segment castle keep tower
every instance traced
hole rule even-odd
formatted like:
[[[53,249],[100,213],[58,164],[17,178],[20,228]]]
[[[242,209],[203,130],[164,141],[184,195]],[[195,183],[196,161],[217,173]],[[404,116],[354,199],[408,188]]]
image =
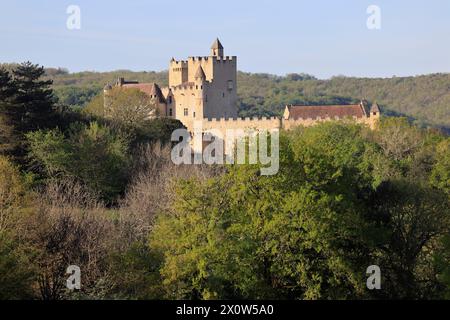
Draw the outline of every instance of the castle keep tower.
[[[176,60],[172,58],[169,64],[169,88],[166,89],[167,94],[172,94],[171,103],[168,107],[169,112],[189,128],[191,128],[193,120],[200,120],[204,118],[237,118],[237,92],[236,88],[237,74],[237,56],[224,56],[224,49],[218,38],[211,46],[210,56],[202,57],[190,57],[186,60]]]

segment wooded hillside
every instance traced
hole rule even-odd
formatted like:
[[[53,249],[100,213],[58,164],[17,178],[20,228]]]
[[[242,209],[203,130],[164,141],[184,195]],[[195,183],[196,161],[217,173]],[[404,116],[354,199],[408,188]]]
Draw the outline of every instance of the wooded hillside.
[[[440,127],[450,132],[450,73],[424,75],[412,77],[376,78],[358,78],[338,76],[327,80],[320,80],[310,75],[302,74],[291,74],[284,76],[238,72],[238,91],[240,116],[260,116],[281,115],[286,104],[322,104],[358,102],[363,97],[371,102],[375,101],[382,107],[385,114],[408,116],[420,125]],[[63,69],[46,68],[46,73],[54,82],[54,90],[61,103],[74,107],[84,107],[96,94],[100,93],[106,83],[114,83],[118,77],[145,82],[155,82],[162,86],[168,85],[168,75],[167,71],[157,72],[134,72],[126,70],[120,70],[108,72],[88,72],[70,73]]]

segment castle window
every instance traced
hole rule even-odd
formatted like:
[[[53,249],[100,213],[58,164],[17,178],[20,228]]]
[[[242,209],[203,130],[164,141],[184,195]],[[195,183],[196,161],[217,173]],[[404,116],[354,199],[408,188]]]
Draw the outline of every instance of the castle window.
[[[172,108],[170,108],[169,111],[169,116],[172,116]]]
[[[232,80],[228,80],[228,90],[231,90],[229,91],[233,90],[233,81]]]
[[[196,89],[198,89],[198,85],[196,85]]]
[[[188,116],[188,108],[184,108],[184,116]]]
[[[196,115],[195,111],[194,110],[193,115],[194,119]]]
[[[171,104],[172,102],[172,98],[170,95],[168,98],[168,103]]]
[[[225,97],[225,93],[223,91],[222,95],[223,99]]]

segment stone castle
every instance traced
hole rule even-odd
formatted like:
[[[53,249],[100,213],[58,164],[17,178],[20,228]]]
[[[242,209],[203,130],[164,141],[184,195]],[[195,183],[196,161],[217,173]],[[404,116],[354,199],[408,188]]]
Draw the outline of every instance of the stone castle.
[[[288,130],[300,125],[310,126],[322,121],[347,120],[367,125],[374,128],[380,116],[380,110],[377,104],[373,104],[370,109],[365,100],[353,105],[297,106],[286,106],[282,117],[261,118],[257,119],[249,118],[238,118],[237,105],[237,56],[224,56],[224,49],[220,41],[216,39],[211,47],[210,55],[206,57],[190,57],[186,60],[176,60],[172,58],[169,64],[169,87],[160,88],[156,83],[139,83],[135,81],[127,81],[120,77],[114,86],[125,88],[136,88],[147,94],[155,103],[158,116],[179,119],[187,129],[192,132],[194,123],[201,121],[203,130],[220,129],[266,130],[277,129],[284,129]],[[104,90],[105,97],[112,88],[109,84]]]

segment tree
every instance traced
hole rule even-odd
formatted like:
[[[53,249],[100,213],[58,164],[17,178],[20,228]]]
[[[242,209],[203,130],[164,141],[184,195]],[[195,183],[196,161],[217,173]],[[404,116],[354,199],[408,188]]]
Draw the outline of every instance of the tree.
[[[363,163],[365,143],[359,135],[361,129],[356,126],[326,124],[282,139],[280,151],[280,172],[275,176],[261,176],[256,165],[243,165],[229,168],[229,173],[206,181],[190,180],[179,183],[174,204],[167,213],[159,216],[150,238],[150,247],[158,250],[166,257],[161,272],[170,298],[287,298],[291,299],[352,298],[364,296],[362,277],[372,245],[366,236],[371,227],[360,210],[364,204],[360,199],[372,185]]]
[[[25,193],[26,189],[18,170],[7,158],[0,156],[0,288],[0,299],[24,299],[32,297],[32,292],[31,287],[34,274],[24,247],[21,246],[20,237],[22,236],[21,232],[20,223],[25,212],[25,208],[29,203]]]
[[[30,62],[26,62],[19,65],[13,72],[14,80],[14,84],[17,90],[16,106],[13,112],[15,120],[20,132],[26,133],[34,130],[47,128],[53,126],[53,106],[55,102],[52,89],[50,87],[53,81],[49,80],[40,80],[46,72],[42,66],[35,65]]]
[[[437,298],[443,296],[448,272],[445,266],[448,255],[442,248],[441,238],[449,232],[448,198],[445,194],[430,187],[425,178],[407,176],[396,179],[379,174],[379,158],[394,162],[413,155],[408,151],[399,158],[396,152],[386,152],[363,127],[336,123],[326,123],[310,128],[300,128],[280,137],[280,172],[274,176],[261,176],[259,167],[254,165],[229,166],[226,174],[206,180],[189,179],[178,182],[173,204],[162,214],[158,215],[150,236],[149,246],[164,256],[161,272],[167,298],[221,298],[353,299],[358,298]],[[367,267],[375,263],[382,268],[384,290],[375,292],[367,290],[364,277]],[[434,256],[440,257],[438,267],[434,266]]]
[[[0,154],[9,154],[15,149],[14,128],[12,124],[11,113],[11,109],[16,91],[9,72],[3,68],[0,68]]]
[[[44,69],[29,62],[25,62],[15,67],[12,72],[13,78],[3,68],[0,72],[0,135],[2,138],[2,142],[0,146],[2,152],[14,156],[15,160],[23,164],[25,161],[25,134],[39,128],[44,128],[55,126],[56,119],[53,107],[55,100],[53,96],[53,92],[50,86],[53,82],[49,80],[40,80],[44,74]]]
[[[378,225],[383,236],[378,239],[373,256],[377,265],[383,270],[384,278],[384,290],[379,293],[382,297],[394,299],[404,298],[411,299],[425,299],[438,298],[442,296],[442,289],[437,277],[437,272],[433,265],[433,257],[442,253],[440,242],[443,237],[450,233],[450,214],[448,210],[450,204],[446,195],[438,190],[431,188],[422,182],[412,181],[408,179],[386,181],[381,185],[368,205],[368,218]]]
[[[441,246],[439,251],[435,254],[434,261],[434,265],[437,269],[438,276],[438,280],[443,286],[442,290],[444,291],[443,297],[446,299],[450,299],[450,235],[446,234],[448,235],[443,236],[441,240]]]
[[[96,122],[92,122],[88,125],[76,123],[72,125],[67,138],[57,129],[46,131],[41,130],[27,134],[30,145],[30,154],[34,161],[34,168],[42,168],[46,174],[52,177],[63,176],[76,178],[87,186],[91,192],[97,193],[105,200],[109,202],[114,201],[116,196],[123,192],[128,178],[128,172],[130,161],[128,153],[129,141],[126,136],[106,126],[101,125]]]
[[[21,177],[18,169],[13,165],[9,159],[3,156],[0,156],[0,234],[10,231],[15,224],[20,215],[19,212],[26,201],[25,192],[25,188],[22,177]]]
[[[88,292],[103,275],[105,271],[105,262],[109,249],[108,244],[113,234],[110,219],[106,217],[104,208],[98,202],[88,191],[79,184],[69,179],[64,179],[49,183],[39,194],[34,201],[32,211],[25,221],[23,237],[28,251],[32,253],[29,258],[31,265],[35,266],[36,279],[34,285],[38,290],[37,296],[44,300],[54,300],[71,298],[75,295],[66,289],[67,267],[71,265],[78,265],[82,271],[82,292]]]
[[[9,234],[0,233],[0,300],[4,300],[31,299],[33,296],[32,286],[34,278],[34,274],[27,255],[26,254],[23,249],[18,246],[16,237]]]
[[[106,93],[102,93],[93,99],[86,108],[85,111],[94,115],[106,117],[127,125],[139,125],[143,122],[157,115],[156,101],[152,99],[145,93],[135,88],[125,88],[115,87]]]
[[[441,189],[450,195],[450,138],[447,138],[438,144],[436,148],[436,164],[434,165],[430,179],[432,184],[436,187]]]

